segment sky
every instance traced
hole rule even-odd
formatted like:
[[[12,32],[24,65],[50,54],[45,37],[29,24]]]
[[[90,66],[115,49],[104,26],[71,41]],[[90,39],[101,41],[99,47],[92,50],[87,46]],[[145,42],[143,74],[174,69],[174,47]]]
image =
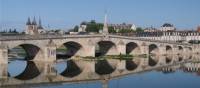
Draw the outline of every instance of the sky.
[[[108,17],[108,22],[117,24],[125,22],[126,23],[134,24],[143,28],[152,26],[158,28],[163,24],[167,22],[172,24],[179,29],[195,29],[200,23],[200,0],[0,0],[0,30],[7,28],[16,28],[20,30],[24,30],[27,19],[29,17],[33,18],[34,16],[38,19],[40,17],[45,28],[67,29],[72,28],[76,25],[79,25],[82,21],[86,21],[95,20],[98,22],[104,22],[104,17],[105,11],[107,11]]]

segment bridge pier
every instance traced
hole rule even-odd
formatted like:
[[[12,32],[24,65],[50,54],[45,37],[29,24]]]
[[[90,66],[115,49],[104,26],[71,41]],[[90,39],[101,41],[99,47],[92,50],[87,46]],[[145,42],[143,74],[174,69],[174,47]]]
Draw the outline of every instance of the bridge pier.
[[[119,72],[123,72],[126,68],[126,61],[124,60],[120,61],[118,61],[117,67],[116,67]]]
[[[5,64],[9,63],[8,62],[8,50],[6,46],[2,45],[0,47],[0,63]]]
[[[200,45],[195,45],[192,47],[193,53],[198,54],[200,54]]]
[[[46,63],[42,62],[40,63],[36,63],[38,68],[40,69],[42,75],[47,76],[56,76],[57,72],[56,74],[56,71],[54,67],[55,63],[54,62]]]
[[[8,74],[7,67],[8,69],[8,64],[0,63],[0,79],[7,79],[8,78]]]
[[[166,47],[164,45],[160,45],[158,55],[166,55],[167,54],[166,51]]]
[[[45,54],[44,52],[45,57],[45,61],[51,61],[49,62],[56,61],[56,46],[52,44],[50,44],[46,46],[45,49]]]
[[[85,45],[83,49],[81,49],[79,53],[75,55],[83,57],[89,57],[87,56],[91,57],[95,57],[95,45]]]
[[[120,54],[121,54],[125,55],[126,53],[126,45],[124,44],[119,44],[117,45],[117,49],[119,53]]]
[[[150,56],[148,55],[147,57],[143,57],[140,59],[141,63],[140,61],[141,65],[140,63],[142,69],[146,69],[144,68],[148,67],[149,59]]]
[[[172,50],[173,54],[175,55],[179,54],[179,50],[177,46],[175,47],[173,47]]]
[[[183,55],[185,55],[192,54],[193,50],[190,50],[186,45],[184,48]]]
[[[141,54],[149,55],[149,46],[147,45],[142,45],[141,48]]]

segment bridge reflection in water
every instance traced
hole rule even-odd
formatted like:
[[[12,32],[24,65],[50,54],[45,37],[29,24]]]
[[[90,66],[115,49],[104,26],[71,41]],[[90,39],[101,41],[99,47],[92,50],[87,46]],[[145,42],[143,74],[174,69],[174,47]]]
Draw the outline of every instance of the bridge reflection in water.
[[[109,59],[104,60],[84,59],[75,59],[63,61],[51,62],[50,63],[44,62],[22,61],[10,61],[9,64],[1,64],[0,67],[0,86],[1,88],[6,87],[11,87],[22,86],[20,87],[29,86],[42,86],[47,84],[56,85],[64,83],[80,83],[97,81],[103,83],[102,88],[107,88],[109,80],[113,79],[117,79],[131,74],[136,74],[154,70],[165,73],[169,73],[174,72],[178,69],[180,69],[184,71],[185,72],[196,72],[200,71],[200,63],[197,63],[200,61],[200,57],[197,55],[172,55],[170,56],[158,56],[140,57],[136,57],[131,60],[127,60]],[[17,66],[12,64],[17,63]]]

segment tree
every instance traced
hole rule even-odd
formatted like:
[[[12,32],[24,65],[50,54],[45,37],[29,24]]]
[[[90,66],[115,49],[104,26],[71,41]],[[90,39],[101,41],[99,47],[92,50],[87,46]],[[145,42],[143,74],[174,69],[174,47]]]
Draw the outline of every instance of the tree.
[[[136,32],[144,32],[144,31],[141,27],[137,27],[136,30]]]
[[[78,32],[79,27],[80,26],[76,25],[73,30],[74,32]]]
[[[95,20],[91,20],[90,24],[91,23],[92,24],[96,24],[96,21]]]
[[[74,29],[69,29],[68,32],[74,32]]]
[[[115,31],[114,27],[108,27],[109,34],[110,33],[116,33],[116,29]]]
[[[117,32],[120,33],[131,33],[135,31],[131,29],[130,29],[121,29]]]
[[[94,23],[90,24],[87,24],[87,26],[86,31],[89,32],[98,32],[99,30],[97,26],[95,25],[97,24],[92,24]]]
[[[12,31],[12,29],[9,29],[9,33],[13,32]]]
[[[101,23],[96,23],[95,20],[91,20],[91,22],[87,23],[86,33],[87,32],[94,32],[98,33],[100,29],[103,29],[103,24]]]
[[[17,33],[19,32],[15,29],[14,28],[13,33]]]

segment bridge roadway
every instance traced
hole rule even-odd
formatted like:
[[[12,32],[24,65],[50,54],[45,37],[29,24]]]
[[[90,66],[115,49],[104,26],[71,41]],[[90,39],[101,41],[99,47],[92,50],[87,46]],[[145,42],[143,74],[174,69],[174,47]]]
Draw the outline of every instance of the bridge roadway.
[[[96,34],[94,35],[29,35],[7,36],[0,36],[0,62],[3,63],[8,63],[8,51],[18,46],[20,46],[26,51],[27,55],[27,56],[32,58],[32,60],[39,61],[56,61],[56,53],[57,53],[56,49],[57,49],[63,45],[68,49],[66,52],[67,55],[75,56],[88,57],[86,56],[95,57],[97,53],[100,55],[113,55],[126,54],[137,55],[141,55],[146,54],[144,55],[154,54],[158,55],[175,54],[181,54],[186,53],[184,54],[199,53],[200,51],[200,45],[193,45],[189,44],[172,42],[168,41],[163,41],[149,40],[138,37],[132,37],[113,35],[108,35]],[[38,57],[42,58],[44,59],[34,59]]]
[[[168,73],[176,71],[177,69],[181,69],[185,71],[195,71],[191,69],[197,69],[198,72],[200,65],[200,64],[196,63],[200,61],[200,57],[197,55],[174,55],[172,56],[153,56],[149,58],[135,58],[132,60],[120,60],[114,59],[100,60],[94,61],[96,60],[72,60],[66,61],[67,67],[63,72],[59,73],[56,71],[55,67],[54,67],[56,63],[32,62],[27,62],[27,65],[25,69],[22,73],[15,77],[9,77],[9,72],[7,72],[7,64],[1,64],[0,72],[0,87],[2,88],[6,87],[13,88],[26,85],[29,86],[36,86],[44,84],[51,84],[72,83],[82,83],[96,81],[106,82],[110,80],[110,79],[117,78],[131,74],[139,74],[148,71],[155,70],[160,71],[164,73]]]

